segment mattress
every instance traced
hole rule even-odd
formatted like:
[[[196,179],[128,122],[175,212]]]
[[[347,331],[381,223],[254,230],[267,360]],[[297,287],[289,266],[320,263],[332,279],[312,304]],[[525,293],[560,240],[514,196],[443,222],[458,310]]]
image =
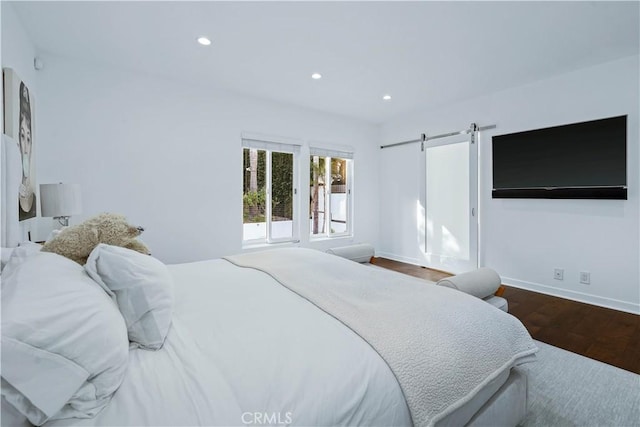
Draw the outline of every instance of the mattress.
[[[250,269],[241,269],[222,259],[169,266],[175,282],[175,309],[172,326],[162,349],[158,351],[131,349],[127,376],[107,407],[92,419],[70,419],[51,421],[46,426],[235,425],[260,424],[411,426],[411,417],[398,382],[386,363],[365,341],[340,322],[289,290],[264,273]],[[470,401],[437,425],[465,425],[508,379],[506,373],[491,382]]]

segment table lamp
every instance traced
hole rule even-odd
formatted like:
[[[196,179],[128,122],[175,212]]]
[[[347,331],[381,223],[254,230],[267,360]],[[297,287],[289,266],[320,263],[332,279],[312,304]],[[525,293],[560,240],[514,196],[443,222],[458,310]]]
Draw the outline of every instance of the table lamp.
[[[79,184],[69,184],[58,183],[54,184],[40,184],[41,212],[43,217],[52,217],[57,220],[62,225],[66,227],[70,216],[77,215],[82,213],[81,198],[81,189]]]

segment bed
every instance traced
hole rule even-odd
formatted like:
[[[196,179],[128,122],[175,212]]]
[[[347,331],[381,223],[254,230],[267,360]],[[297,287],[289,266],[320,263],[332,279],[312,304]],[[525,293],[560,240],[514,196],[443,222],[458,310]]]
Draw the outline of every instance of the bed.
[[[477,298],[397,273],[368,267],[338,257],[307,249],[287,248],[187,264],[164,266],[171,282],[171,319],[161,348],[153,351],[127,344],[126,366],[110,371],[117,384],[96,402],[60,398],[30,384],[21,362],[5,355],[5,338],[30,340],[29,345],[61,355],[57,349],[65,339],[38,338],[23,332],[25,321],[38,316],[16,306],[18,301],[49,298],[61,304],[60,296],[51,285],[57,283],[55,271],[74,276],[74,280],[92,281],[82,267],[57,255],[25,250],[17,261],[11,260],[2,275],[3,371],[3,416],[20,407],[32,423],[49,426],[206,425],[361,425],[373,426],[472,425],[516,425],[526,414],[526,377],[516,366],[534,360],[537,349],[523,326],[516,319]],[[109,370],[91,365],[97,356],[62,355],[90,372],[81,388]],[[82,300],[97,298],[103,303],[98,284]],[[68,322],[80,321],[65,310],[51,315],[68,317]],[[34,289],[21,297],[19,290],[28,281]],[[24,409],[25,403],[44,402],[41,408]],[[94,310],[85,303],[79,317]],[[16,336],[4,337],[16,330],[16,323],[22,323]],[[87,316],[87,325],[96,319]]]

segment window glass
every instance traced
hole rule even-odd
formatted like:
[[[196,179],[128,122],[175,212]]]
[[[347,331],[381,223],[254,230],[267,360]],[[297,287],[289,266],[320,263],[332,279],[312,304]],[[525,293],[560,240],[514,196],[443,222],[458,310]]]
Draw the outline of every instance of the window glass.
[[[331,195],[330,199],[331,211],[331,227],[330,232],[333,234],[342,234],[348,232],[348,193],[347,170],[348,160],[337,158],[331,158]]]
[[[351,230],[350,218],[351,214],[351,198],[350,165],[353,160],[336,157],[326,157],[319,155],[310,155],[310,203],[309,208],[310,230],[311,236],[328,236],[349,234]]]
[[[299,146],[281,143],[273,143],[265,141],[243,139],[243,241],[252,243],[293,241],[297,240],[298,219],[296,219],[296,188],[297,174],[296,169]]]
[[[325,162],[326,158],[318,156],[311,156],[310,161],[310,217],[311,223],[310,225],[311,235],[325,234],[325,213],[327,210],[325,192],[325,179],[326,175]]]
[[[294,157],[292,153],[271,152],[271,239],[278,239],[291,238],[293,235],[293,216],[294,184],[293,180],[294,164]]]

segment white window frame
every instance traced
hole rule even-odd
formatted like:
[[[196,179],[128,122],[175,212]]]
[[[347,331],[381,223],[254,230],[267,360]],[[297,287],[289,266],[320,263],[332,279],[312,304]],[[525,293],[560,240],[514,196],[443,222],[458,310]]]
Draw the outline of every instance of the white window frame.
[[[310,146],[309,151],[309,159],[311,164],[313,156],[317,156],[325,159],[325,175],[324,179],[325,185],[325,197],[328,202],[328,208],[324,215],[324,233],[313,234],[311,228],[309,231],[310,240],[318,240],[330,238],[341,238],[353,236],[353,181],[354,157],[352,149],[351,151],[327,148],[316,146]],[[347,223],[345,232],[335,233],[331,232],[331,158],[337,158],[347,160],[347,168],[346,203],[347,201],[346,212]]]
[[[266,151],[265,180],[266,205],[265,208],[266,238],[244,240],[244,220],[242,221],[243,227],[243,234],[242,239],[243,245],[249,246],[254,245],[264,244],[287,243],[291,242],[295,243],[299,242],[299,217],[300,213],[299,204],[299,192],[300,144],[295,140],[280,138],[269,138],[243,133],[242,138],[242,150],[247,149],[254,149]],[[272,219],[271,215],[272,209],[272,152],[293,154],[292,223],[292,236],[288,237],[275,239],[271,237],[272,233]]]

